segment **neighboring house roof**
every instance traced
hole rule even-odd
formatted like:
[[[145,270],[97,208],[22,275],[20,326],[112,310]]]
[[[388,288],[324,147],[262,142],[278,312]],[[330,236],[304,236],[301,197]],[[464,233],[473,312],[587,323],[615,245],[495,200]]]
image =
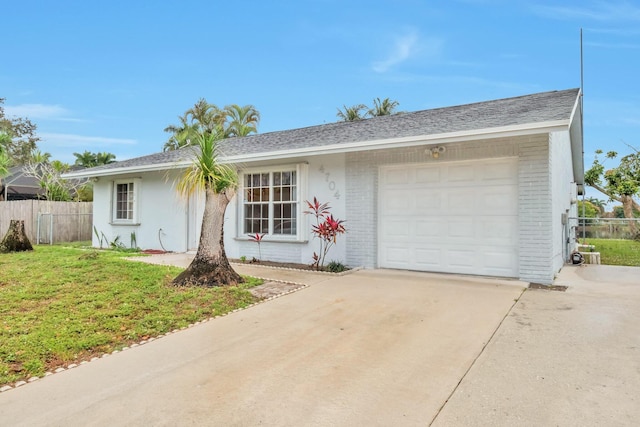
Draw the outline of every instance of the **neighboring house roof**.
[[[39,183],[38,179],[25,173],[23,166],[15,166],[10,168],[9,169],[9,174],[1,180],[0,191],[5,196],[5,200],[14,200],[37,199],[44,196],[44,192]]]
[[[259,134],[223,140],[221,144],[222,162],[235,163],[310,155],[452,142],[463,140],[519,135],[570,129],[577,112],[581,128],[581,112],[579,108],[580,89],[569,89],[456,106],[396,114],[349,122],[338,122],[303,128]],[[178,150],[153,154],[67,174],[64,177],[86,177],[114,175],[124,173],[167,169],[173,167],[183,167],[189,164],[193,155],[193,146]],[[580,159],[574,158],[574,171],[576,171],[576,163],[581,161],[582,132],[572,129],[572,135],[579,135]],[[579,166],[577,170],[579,176],[583,167]]]

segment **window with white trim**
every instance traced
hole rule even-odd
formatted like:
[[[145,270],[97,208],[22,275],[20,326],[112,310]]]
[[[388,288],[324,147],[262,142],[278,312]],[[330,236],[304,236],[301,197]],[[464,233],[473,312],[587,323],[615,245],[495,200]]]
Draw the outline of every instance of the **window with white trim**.
[[[290,169],[276,170],[265,172],[248,172],[243,175],[243,194],[241,211],[242,223],[240,229],[242,234],[265,234],[273,236],[290,237],[296,237],[298,233],[300,209],[299,198],[300,187],[298,170],[294,167]]]
[[[139,179],[132,179],[130,180],[122,180],[114,181],[113,186],[113,195],[112,206],[113,204],[112,219],[112,223],[136,223],[138,214],[137,210],[137,197],[139,190]]]

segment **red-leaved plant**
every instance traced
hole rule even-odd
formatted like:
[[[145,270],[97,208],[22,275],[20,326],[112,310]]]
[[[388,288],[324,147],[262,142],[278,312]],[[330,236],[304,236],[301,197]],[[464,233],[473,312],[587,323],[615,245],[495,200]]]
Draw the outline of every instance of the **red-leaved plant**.
[[[258,244],[259,254],[259,261],[261,261],[261,241],[262,241],[265,234],[256,233],[255,235],[250,235],[249,237]]]
[[[309,210],[303,212],[314,216],[317,223],[312,226],[312,234],[320,240],[320,249],[318,253],[314,252],[312,266],[319,270],[323,269],[326,256],[330,248],[336,244],[337,236],[346,232],[344,225],[344,221],[334,218],[330,211],[330,207],[328,203],[320,203],[315,196],[313,202],[305,201]]]

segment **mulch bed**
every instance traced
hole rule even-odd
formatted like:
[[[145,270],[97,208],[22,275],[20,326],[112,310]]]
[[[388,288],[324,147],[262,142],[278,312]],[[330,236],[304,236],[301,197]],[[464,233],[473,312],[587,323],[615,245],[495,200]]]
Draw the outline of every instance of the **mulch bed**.
[[[276,262],[263,260],[263,261],[253,260],[249,261],[248,260],[243,263],[240,259],[230,259],[230,261],[239,264],[245,264],[252,265],[273,267],[293,269],[299,270],[310,271],[319,271],[314,268],[310,264],[292,263]]]

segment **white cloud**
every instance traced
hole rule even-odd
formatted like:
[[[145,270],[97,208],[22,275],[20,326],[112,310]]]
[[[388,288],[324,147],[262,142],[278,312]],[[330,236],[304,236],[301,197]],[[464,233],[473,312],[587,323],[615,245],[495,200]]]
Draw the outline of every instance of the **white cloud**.
[[[597,48],[614,49],[640,49],[640,44],[620,43],[608,43],[592,42],[588,42],[584,45]]]
[[[81,135],[57,133],[40,133],[38,134],[44,143],[41,147],[46,150],[48,144],[60,147],[65,147],[74,148],[79,147],[89,149],[93,147],[99,149],[105,146],[120,145],[133,145],[137,144],[137,140],[131,139],[113,138],[105,137],[85,136]]]
[[[640,7],[629,2],[625,1],[593,1],[584,6],[548,6],[536,5],[532,7],[534,11],[548,17],[562,19],[576,19],[580,20],[587,19],[597,21],[640,21]]]
[[[435,39],[420,40],[416,31],[411,31],[408,33],[398,38],[391,53],[384,60],[378,61],[373,63],[372,67],[375,72],[384,73],[393,67],[413,57],[419,53],[426,53],[430,55],[436,55],[440,53],[442,44],[441,40]]]
[[[82,120],[71,117],[72,113],[67,109],[59,105],[35,104],[23,104],[12,106],[8,105],[4,107],[6,116],[11,117],[22,117],[34,120],[45,120],[68,121],[78,122]]]

